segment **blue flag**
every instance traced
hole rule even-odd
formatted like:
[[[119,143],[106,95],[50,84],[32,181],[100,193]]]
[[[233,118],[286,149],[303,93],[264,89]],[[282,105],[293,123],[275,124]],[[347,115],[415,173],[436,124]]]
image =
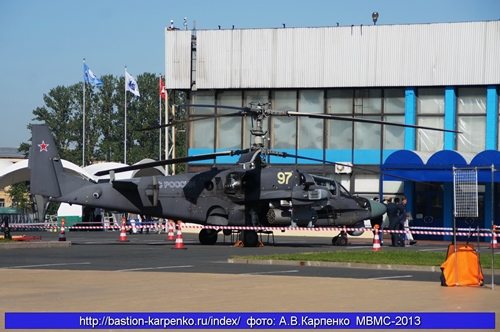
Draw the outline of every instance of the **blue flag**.
[[[94,74],[86,64],[85,62],[84,64],[84,81],[91,84],[93,86],[102,86],[104,85],[102,81]]]

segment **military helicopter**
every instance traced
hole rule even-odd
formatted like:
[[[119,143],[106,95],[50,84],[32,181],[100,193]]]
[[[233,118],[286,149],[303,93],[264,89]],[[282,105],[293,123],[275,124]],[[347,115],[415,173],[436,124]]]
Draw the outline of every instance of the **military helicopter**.
[[[199,242],[204,245],[216,244],[218,234],[222,229],[226,233],[230,227],[247,226],[251,229],[241,230],[240,238],[246,247],[255,247],[259,242],[256,227],[334,227],[361,228],[347,233],[358,237],[362,234],[365,220],[379,217],[386,212],[385,205],[366,198],[353,196],[339,183],[333,179],[310,174],[292,167],[270,167],[266,162],[266,157],[271,155],[321,161],[322,160],[294,155],[267,149],[264,145],[266,133],[262,127],[262,121],[269,116],[302,116],[344,121],[361,121],[444,131],[449,130],[362,119],[345,118],[331,115],[269,110],[260,103],[251,107],[240,107],[209,105],[178,105],[188,107],[208,107],[238,109],[236,113],[171,122],[165,125],[143,129],[148,130],[222,116],[251,116],[257,126],[251,132],[255,140],[250,148],[185,157],[130,166],[99,172],[95,175],[110,174],[110,181],[106,183],[95,183],[65,173],[48,125],[32,125],[32,146],[29,156],[29,163],[31,170],[31,193],[47,196],[50,200],[105,209],[111,211],[135,213],[182,221],[207,226],[199,231]],[[240,155],[235,167],[221,170],[215,166],[206,171],[168,176],[150,176],[118,180],[113,177],[115,173],[184,162],[215,159],[220,156],[231,156]],[[347,235],[342,232],[332,239],[332,244],[347,245]]]

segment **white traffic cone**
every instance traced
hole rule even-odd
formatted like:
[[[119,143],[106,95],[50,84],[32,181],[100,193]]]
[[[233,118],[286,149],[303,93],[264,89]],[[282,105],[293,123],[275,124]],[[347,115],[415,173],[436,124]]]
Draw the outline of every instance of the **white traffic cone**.
[[[182,236],[181,227],[181,221],[178,221],[178,227],[176,239],[174,249],[187,249],[185,248],[184,248]]]
[[[126,219],[124,218],[122,218],[122,222],[120,232],[119,242],[129,242],[129,240],[127,240],[126,231],[125,222],[126,224]]]

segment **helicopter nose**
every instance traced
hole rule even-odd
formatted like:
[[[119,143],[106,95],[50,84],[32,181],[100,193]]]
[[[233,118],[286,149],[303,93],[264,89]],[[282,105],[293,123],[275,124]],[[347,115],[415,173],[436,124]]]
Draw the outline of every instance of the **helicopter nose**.
[[[375,200],[369,200],[371,212],[371,218],[374,218],[382,216],[387,210],[386,205],[382,203],[374,201]]]

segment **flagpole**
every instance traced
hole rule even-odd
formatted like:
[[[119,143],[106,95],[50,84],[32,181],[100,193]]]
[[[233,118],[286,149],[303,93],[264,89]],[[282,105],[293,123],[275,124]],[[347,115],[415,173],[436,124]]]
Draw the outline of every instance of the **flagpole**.
[[[86,94],[85,85],[85,79],[83,82],[83,125],[82,142],[83,140],[82,149],[82,167],[86,166],[85,165],[85,92]],[[83,58],[83,61],[85,65],[85,58]]]
[[[125,110],[124,129],[124,163],[127,164],[126,153],[127,146],[126,142],[127,134],[127,97],[126,99],[127,91],[127,84],[126,79],[127,68],[125,65],[125,79],[124,77],[125,85]]]
[[[159,124],[161,127],[162,117],[162,105],[161,100],[162,98],[161,83],[162,78],[160,73],[160,85],[159,104]],[[161,159],[162,139],[162,131],[160,127],[159,132],[159,162]]]
[[[169,129],[167,125],[165,128],[165,160],[166,160],[170,159],[169,152],[169,136],[168,131]],[[168,110],[169,105],[168,102],[168,91],[165,87],[165,122],[168,126],[169,123]],[[170,175],[169,169],[169,165],[165,165],[166,175]]]

